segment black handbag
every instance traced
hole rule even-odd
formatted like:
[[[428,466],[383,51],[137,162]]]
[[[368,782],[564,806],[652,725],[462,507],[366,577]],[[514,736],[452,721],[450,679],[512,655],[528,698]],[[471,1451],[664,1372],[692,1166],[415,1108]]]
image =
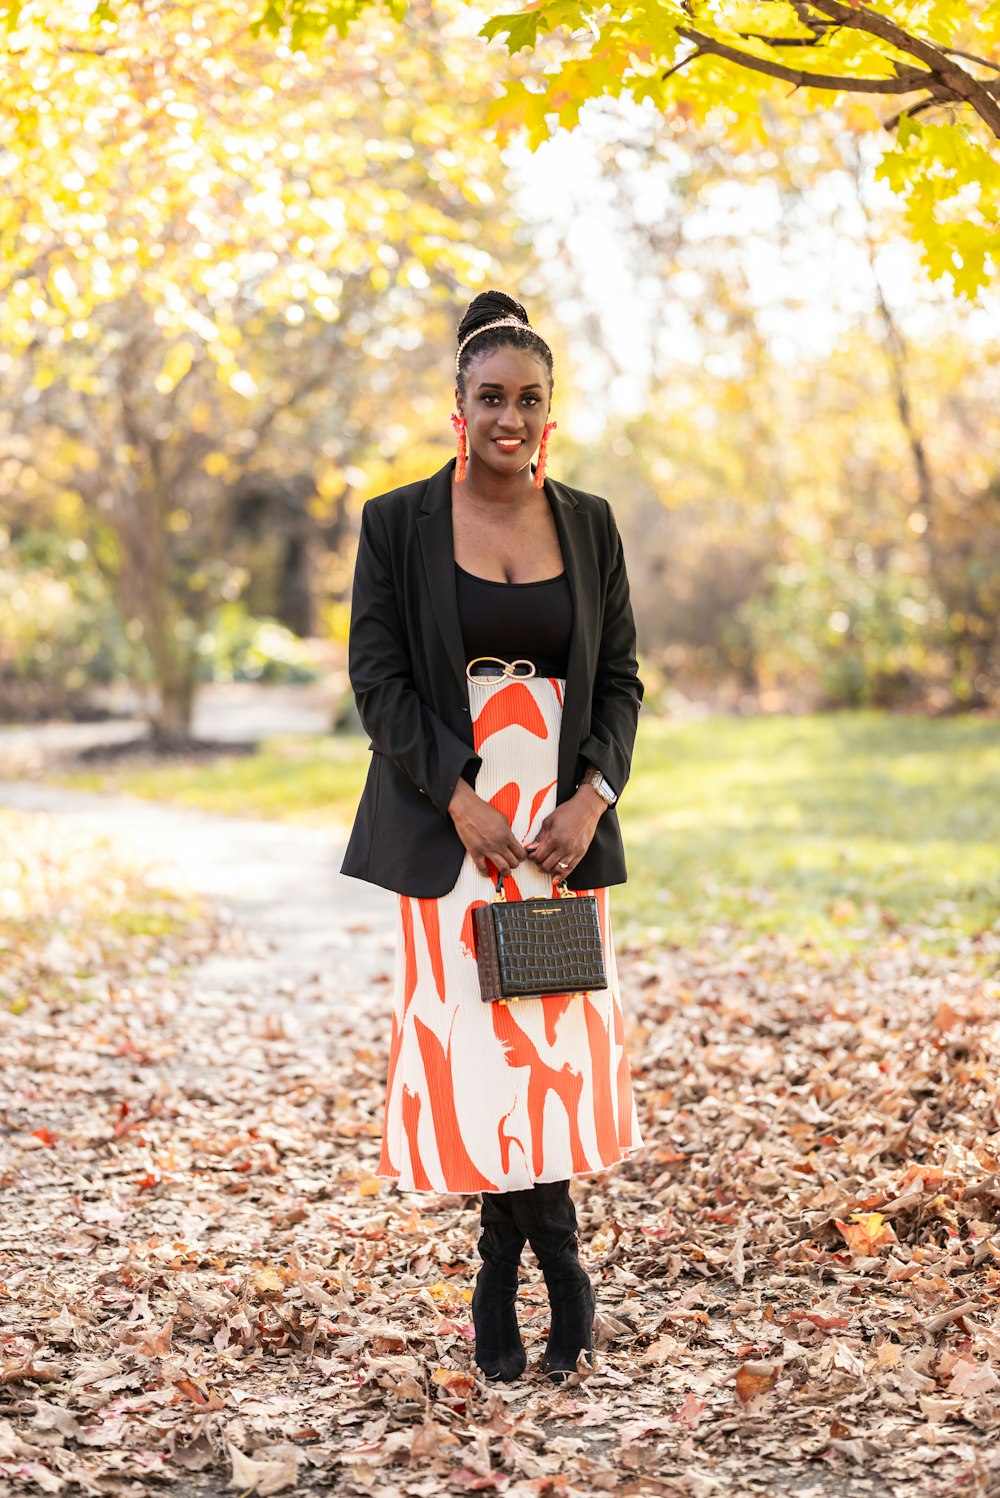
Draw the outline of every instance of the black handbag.
[[[577,895],[565,889],[558,897],[530,897],[524,900],[506,901],[499,877],[495,901],[475,908],[473,915],[477,963],[483,1002],[505,1002],[542,995],[579,994],[608,987],[597,900],[594,895]]]

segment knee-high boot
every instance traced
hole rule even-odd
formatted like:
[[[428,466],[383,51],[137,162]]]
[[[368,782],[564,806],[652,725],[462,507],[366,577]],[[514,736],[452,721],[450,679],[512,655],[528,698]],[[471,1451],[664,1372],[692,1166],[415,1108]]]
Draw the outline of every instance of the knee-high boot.
[[[526,1367],[526,1354],[519,1331],[515,1307],[520,1259],[526,1238],[513,1218],[509,1193],[482,1193],[481,1230],[478,1246],[483,1265],[478,1274],[472,1300],[472,1308],[476,1337],[475,1361],[486,1377],[509,1382],[519,1377]]]
[[[596,1300],[591,1281],[579,1261],[576,1212],[567,1181],[538,1183],[532,1188],[511,1193],[515,1221],[528,1240],[537,1258],[548,1290],[551,1312],[550,1332],[542,1364],[543,1372],[554,1382],[562,1382],[576,1367],[580,1352],[588,1353],[586,1361],[592,1364],[593,1326]]]

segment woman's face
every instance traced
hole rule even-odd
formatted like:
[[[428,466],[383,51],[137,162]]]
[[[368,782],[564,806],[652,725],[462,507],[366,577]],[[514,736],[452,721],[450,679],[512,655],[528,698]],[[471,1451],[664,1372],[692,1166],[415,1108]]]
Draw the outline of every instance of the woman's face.
[[[466,419],[470,462],[500,476],[510,477],[528,465],[539,445],[550,407],[548,373],[543,363],[533,354],[510,347],[501,347],[486,352],[470,364],[465,375],[466,395],[456,392],[457,407]]]

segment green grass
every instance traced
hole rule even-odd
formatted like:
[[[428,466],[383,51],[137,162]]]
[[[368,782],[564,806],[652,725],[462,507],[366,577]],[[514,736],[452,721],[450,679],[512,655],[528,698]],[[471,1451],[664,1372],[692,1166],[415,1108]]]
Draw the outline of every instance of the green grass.
[[[924,939],[949,945],[1000,920],[1000,723],[978,720],[901,718],[872,712],[801,717],[714,718],[695,724],[646,723],[640,734],[624,819],[631,878],[619,907],[627,922],[661,930],[664,939],[685,942],[708,923],[732,921],[748,932],[778,932],[841,949],[853,948],[895,924],[920,924]]]
[[[165,891],[153,891],[164,899],[172,899],[175,908],[175,912],[152,911],[133,909],[109,912],[105,915],[103,924],[119,932],[124,936],[143,936],[168,938],[182,935],[190,923],[203,915],[203,901],[198,897],[180,897]]]
[[[310,824],[350,825],[368,768],[367,741],[359,737],[287,736],[266,739],[257,753],[222,756],[209,763],[179,763],[112,770],[67,772],[49,777],[74,788],[118,791],[232,816],[252,816]]]
[[[631,879],[613,895],[619,933],[654,932],[665,941],[689,944],[711,924],[733,923],[746,934],[774,932],[848,951],[899,924],[922,926],[922,936],[942,951],[1000,919],[1000,723],[979,719],[920,719],[863,712],[811,716],[713,717],[687,725],[642,719],[633,772],[621,808]],[[254,757],[235,756],[208,766],[180,766],[104,775],[62,777],[76,785],[105,786],[232,814],[249,814],[312,823],[349,824],[369,761],[363,738],[270,739]]]

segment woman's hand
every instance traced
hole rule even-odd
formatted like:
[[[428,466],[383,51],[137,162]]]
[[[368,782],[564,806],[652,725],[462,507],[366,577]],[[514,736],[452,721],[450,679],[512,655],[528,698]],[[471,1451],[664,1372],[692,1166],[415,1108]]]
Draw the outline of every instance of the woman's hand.
[[[569,875],[587,852],[601,816],[608,806],[605,800],[591,785],[580,785],[573,797],[557,806],[545,819],[534,842],[526,845],[527,855],[545,872],[561,880]]]
[[[459,778],[448,808],[459,837],[480,871],[488,877],[493,877],[487,863],[488,858],[501,876],[508,874],[527,856],[526,851],[514,836],[509,824],[500,812],[480,798],[464,778]]]

